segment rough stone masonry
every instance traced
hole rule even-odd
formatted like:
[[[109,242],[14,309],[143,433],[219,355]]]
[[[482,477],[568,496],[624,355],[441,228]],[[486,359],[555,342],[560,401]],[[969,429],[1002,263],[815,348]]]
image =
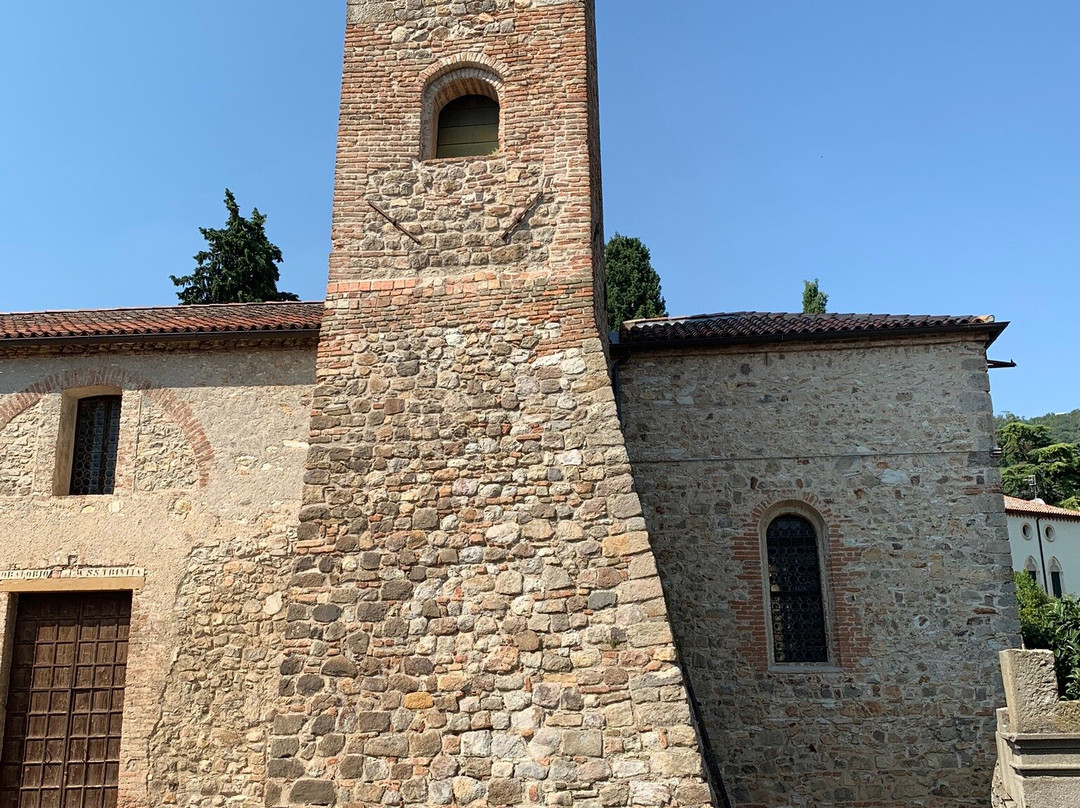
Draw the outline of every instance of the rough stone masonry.
[[[299,805],[706,805],[709,797],[662,591],[617,417],[602,339],[601,218],[592,2],[581,0],[349,0],[327,308],[320,341],[297,555],[287,591],[287,625],[266,797],[270,806]],[[501,149],[488,159],[425,159],[425,137],[435,99],[457,82],[497,94],[502,110]]]

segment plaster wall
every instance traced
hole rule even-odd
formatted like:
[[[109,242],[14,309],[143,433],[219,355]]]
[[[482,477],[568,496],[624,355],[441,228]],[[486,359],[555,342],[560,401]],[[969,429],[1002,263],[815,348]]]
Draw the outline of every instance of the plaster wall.
[[[1002,699],[996,652],[1019,643],[1000,480],[990,461],[992,413],[983,346],[977,342],[896,340],[875,342],[631,355],[621,367],[621,402],[628,449],[672,616],[672,626],[729,789],[738,808],[789,806],[982,806],[988,802],[994,758],[994,709]],[[761,537],[771,516],[790,509],[815,515],[822,526],[831,650],[828,665],[795,667],[769,663]]]
[[[0,358],[0,470],[0,520],[0,569],[35,569],[134,565],[146,569],[145,585],[134,593],[121,755],[120,805],[203,804],[260,804],[265,755],[267,679],[280,648],[282,572],[295,532],[314,378],[314,345],[188,352],[101,353],[82,356],[49,355]],[[123,392],[116,493],[105,496],[54,496],[63,392],[97,385]],[[4,636],[5,607],[19,596],[0,592],[0,637]]]
[[[1013,569],[1021,573],[1033,567],[1039,584],[1048,592],[1053,593],[1050,576],[1051,570],[1060,569],[1063,594],[1075,594],[1080,592],[1080,513],[1076,519],[1067,519],[1041,515],[1037,518],[1033,515],[1024,515],[1009,513],[1007,519]]]

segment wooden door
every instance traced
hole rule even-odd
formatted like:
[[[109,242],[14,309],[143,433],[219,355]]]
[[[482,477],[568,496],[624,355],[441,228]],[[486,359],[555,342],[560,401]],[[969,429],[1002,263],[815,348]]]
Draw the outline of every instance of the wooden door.
[[[117,801],[120,737],[132,595],[125,593],[22,594],[18,597],[9,691],[2,749],[0,753],[0,808],[115,808]]]

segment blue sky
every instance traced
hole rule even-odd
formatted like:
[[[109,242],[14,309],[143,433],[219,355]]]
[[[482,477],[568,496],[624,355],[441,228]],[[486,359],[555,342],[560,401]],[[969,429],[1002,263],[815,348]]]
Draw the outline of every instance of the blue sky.
[[[1070,370],[1077,345],[1075,280],[1080,263],[1080,52],[1080,2],[798,0],[598,0],[606,230],[639,236],[650,246],[672,314],[744,310],[798,310],[803,279],[819,277],[833,310],[905,313],[992,313],[1013,323],[990,356],[1019,361],[1020,368],[992,373],[996,407],[1030,415],[1080,408],[1080,380]],[[344,4],[341,0],[196,0],[167,4],[115,0],[11,4],[0,34],[0,311],[175,303],[170,274],[186,274],[203,243],[196,228],[224,222],[223,189],[230,186],[245,211],[255,204],[269,216],[268,231],[286,254],[281,288],[318,300],[325,287]]]

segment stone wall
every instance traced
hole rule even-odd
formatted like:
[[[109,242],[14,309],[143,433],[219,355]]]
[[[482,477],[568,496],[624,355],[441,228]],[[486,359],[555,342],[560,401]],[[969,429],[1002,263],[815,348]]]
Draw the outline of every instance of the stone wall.
[[[2,457],[0,461],[0,496],[27,496],[32,492],[35,466],[35,454],[42,418],[42,409],[40,404],[33,404],[10,421],[0,432],[0,444],[3,448]]]
[[[287,640],[274,733],[268,805],[702,805],[709,802],[661,591],[616,415],[593,288],[603,242],[600,223],[591,2],[573,0],[491,0],[463,3],[350,1],[328,303],[323,323],[296,565],[287,596]],[[423,161],[425,98],[431,84],[459,71],[490,76],[502,106],[501,150],[490,157]]]
[[[620,378],[625,435],[680,647],[731,795],[739,808],[789,806],[984,806],[989,792],[993,759],[993,715],[1001,694],[996,652],[1019,642],[1005,522],[997,472],[988,457],[993,429],[983,346],[974,342],[894,340],[884,342],[748,348],[686,354],[634,353],[622,365]],[[832,665],[799,669],[770,665],[763,597],[762,534],[768,519],[785,509],[813,514],[824,526]]]
[[[1007,707],[998,709],[997,760],[992,808],[1075,808],[1080,798],[1080,701],[1060,701],[1053,652],[1045,650],[1026,651],[1013,649],[1000,654]]]
[[[32,446],[33,481],[0,499],[0,568],[30,569],[136,565],[146,569],[145,586],[134,594],[121,756],[120,805],[261,805],[265,772],[268,693],[273,689],[284,626],[282,599],[295,532],[314,378],[314,345],[188,352],[139,351],[128,345],[122,354],[99,351],[74,356],[50,354],[0,358],[0,416],[29,439],[0,445],[0,468],[26,464],[26,445]],[[117,492],[109,496],[52,496],[63,392],[73,387],[118,387],[123,394]],[[9,596],[0,592],[0,637]]]

